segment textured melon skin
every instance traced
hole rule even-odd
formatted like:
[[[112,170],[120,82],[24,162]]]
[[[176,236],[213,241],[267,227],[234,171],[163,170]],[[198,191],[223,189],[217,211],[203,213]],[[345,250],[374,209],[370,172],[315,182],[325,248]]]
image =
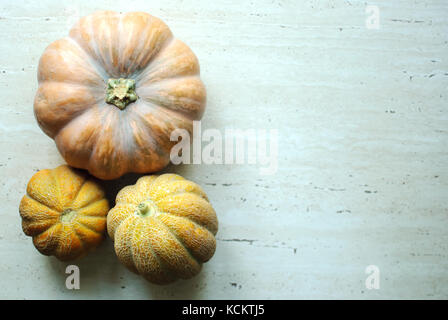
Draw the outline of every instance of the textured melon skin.
[[[197,275],[200,271],[203,263],[209,260],[214,254],[216,247],[215,235],[218,229],[218,223],[216,214],[206,195],[200,186],[175,174],[164,174],[159,176],[155,175],[141,177],[136,184],[123,188],[118,194],[116,200],[116,206],[110,210],[107,219],[107,228],[109,236],[114,240],[114,247],[119,260],[129,269],[155,284],[167,284],[179,279],[187,279]],[[144,214],[141,210],[142,204],[147,210]]]
[[[37,250],[44,255],[53,255],[61,261],[72,260],[83,256],[93,249],[103,240],[106,227],[106,216],[109,209],[108,202],[101,187],[86,174],[63,164],[55,169],[45,169],[38,172],[31,178],[27,186],[27,193],[20,202],[19,210],[22,221],[22,229],[25,234],[33,238],[33,242]]]

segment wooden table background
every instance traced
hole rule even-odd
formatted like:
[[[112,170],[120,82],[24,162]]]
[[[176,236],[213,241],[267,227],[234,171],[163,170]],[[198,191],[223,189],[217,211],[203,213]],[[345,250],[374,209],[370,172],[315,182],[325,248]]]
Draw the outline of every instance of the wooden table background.
[[[52,1],[0,0],[0,177],[0,299],[60,298],[189,299],[269,299],[336,298],[375,299],[404,298],[448,298],[448,152],[448,91],[448,1],[442,1],[284,1],[173,1]],[[103,9],[122,11],[146,11],[164,20],[176,36],[190,45],[200,60],[202,77],[208,90],[208,104],[202,128],[277,129],[279,134],[278,171],[272,175],[260,175],[259,165],[193,165],[171,166],[165,171],[179,173],[201,184],[209,195],[218,215],[220,224],[216,254],[196,278],[162,287],[151,285],[119,264],[109,238],[94,253],[75,263],[81,270],[81,290],[68,290],[65,286],[65,263],[40,255],[21,229],[18,205],[29,179],[37,170],[54,167],[63,163],[52,140],[42,133],[34,119],[32,105],[37,86],[36,71],[39,58],[47,44],[64,36],[79,17]],[[381,288],[369,291],[365,285],[367,265],[379,266]],[[379,29],[366,28],[366,5],[379,7]],[[131,175],[110,184],[109,195],[112,200],[120,187],[135,182],[137,175]]]

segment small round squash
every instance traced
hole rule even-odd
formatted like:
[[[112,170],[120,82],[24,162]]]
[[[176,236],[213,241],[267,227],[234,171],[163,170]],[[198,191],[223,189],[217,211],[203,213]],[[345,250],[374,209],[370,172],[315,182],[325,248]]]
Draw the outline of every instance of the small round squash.
[[[216,246],[215,236],[218,226],[216,214],[205,193],[198,185],[175,174],[163,174],[140,177],[136,184],[123,188],[118,194],[116,200],[116,206],[110,210],[107,219],[107,225],[108,233],[114,241],[115,251],[120,261],[133,272],[140,274],[150,282],[158,284],[166,284],[174,281],[179,278],[186,279],[193,277],[200,272],[202,264],[207,261],[213,256]]]
[[[25,234],[33,238],[33,242],[38,251],[45,255],[53,255],[60,260],[65,261],[75,259],[84,255],[99,244],[103,240],[106,227],[106,216],[109,209],[108,201],[104,198],[104,193],[100,186],[86,174],[67,165],[63,165],[51,170],[47,169],[39,171],[32,177],[27,186],[27,194],[22,198],[19,209],[22,220],[22,228]]]

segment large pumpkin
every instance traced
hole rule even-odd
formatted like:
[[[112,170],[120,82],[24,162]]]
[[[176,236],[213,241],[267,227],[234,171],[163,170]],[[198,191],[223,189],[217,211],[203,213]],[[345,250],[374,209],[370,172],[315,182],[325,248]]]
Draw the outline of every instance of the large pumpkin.
[[[33,238],[34,245],[43,255],[53,255],[62,261],[71,260],[82,256],[93,249],[103,240],[106,227],[106,216],[109,209],[108,202],[101,187],[85,173],[64,165],[51,170],[45,169],[38,172],[32,177],[27,186],[27,194],[22,198],[19,209],[22,220],[22,227],[25,234]]]
[[[56,142],[58,149],[68,164],[74,167],[87,169],[90,173],[101,179],[115,179],[128,172],[144,173],[157,171],[168,165],[170,149],[175,142],[170,141],[170,133],[177,128],[192,131],[192,121],[200,119],[205,108],[206,92],[203,84],[199,77],[199,65],[196,57],[189,47],[174,37],[166,24],[159,19],[143,12],[119,13],[108,11],[102,11],[82,18],[70,31],[69,36],[54,42],[46,48],[39,62],[38,75],[39,86],[34,103],[35,116],[42,130]]]
[[[116,198],[116,206],[109,211],[107,218],[107,225],[108,233],[114,241],[115,251],[120,261],[132,271],[141,275],[149,281],[158,284],[167,284],[179,278],[187,279],[200,272],[202,264],[207,261],[213,256],[216,246],[215,234],[218,228],[218,222],[215,212],[203,190],[196,184],[175,174],[164,174],[159,176],[154,175],[141,177],[135,185],[125,187],[118,194]]]

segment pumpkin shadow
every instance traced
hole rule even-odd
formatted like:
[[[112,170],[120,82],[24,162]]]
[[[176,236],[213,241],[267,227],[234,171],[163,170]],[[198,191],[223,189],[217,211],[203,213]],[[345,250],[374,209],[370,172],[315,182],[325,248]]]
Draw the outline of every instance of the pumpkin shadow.
[[[147,282],[146,281],[145,289],[152,299],[161,300],[193,300],[204,299],[203,295],[203,290],[206,286],[207,281],[206,277],[206,273],[202,270],[199,274],[192,278],[187,280],[177,280],[177,281],[167,285],[157,285]]]
[[[138,179],[144,175],[140,174],[131,173],[123,176],[117,179],[113,180],[102,180],[96,179],[97,183],[102,187],[105,192],[105,196],[109,202],[110,209],[115,205],[115,200],[116,196],[120,190],[126,186],[135,184]]]
[[[144,174],[128,173],[117,179],[111,180],[96,180],[101,186],[105,191],[105,195],[109,202],[111,208],[115,206],[115,202],[116,196],[120,190],[126,186],[135,184],[138,179],[143,176],[150,175],[160,175],[166,173],[172,173],[179,174],[189,180],[191,175],[191,171],[194,170],[193,166],[185,165],[174,165],[171,163],[162,170],[157,172]],[[192,178],[193,182],[195,180]]]
[[[170,163],[169,165],[162,170],[158,172],[143,174],[129,173],[117,179],[113,180],[104,180],[96,179],[96,182],[102,187],[105,192],[105,196],[109,203],[110,208],[115,207],[115,200],[118,192],[126,186],[132,185],[136,183],[139,178],[148,175],[160,175],[166,173],[173,173],[178,174],[182,176],[187,179],[190,179],[191,171],[195,169],[191,166],[185,165],[174,165]],[[194,181],[193,176],[190,180]]]

